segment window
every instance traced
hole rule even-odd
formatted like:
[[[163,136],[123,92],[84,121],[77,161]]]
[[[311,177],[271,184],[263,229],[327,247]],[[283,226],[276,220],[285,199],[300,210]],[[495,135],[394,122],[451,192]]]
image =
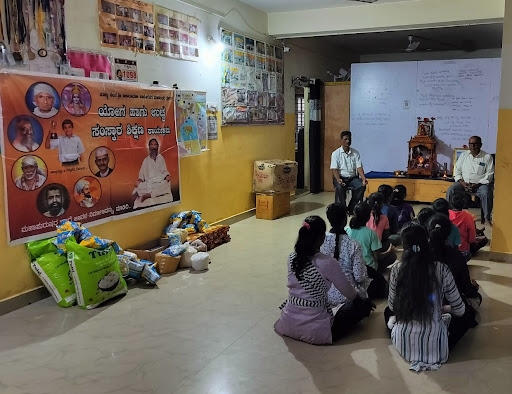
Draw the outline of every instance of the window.
[[[299,130],[304,127],[304,95],[302,94],[296,94],[295,99],[295,111],[296,119],[295,142],[295,149],[297,152],[298,148],[298,142]]]

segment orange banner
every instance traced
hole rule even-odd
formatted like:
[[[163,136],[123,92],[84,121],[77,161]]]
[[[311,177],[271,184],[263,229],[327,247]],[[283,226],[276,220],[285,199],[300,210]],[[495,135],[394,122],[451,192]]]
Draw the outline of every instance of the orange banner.
[[[6,211],[9,241],[13,244],[48,237],[62,218],[83,223],[97,223],[164,207],[180,201],[180,187],[178,153],[175,128],[174,91],[160,88],[143,88],[139,85],[65,77],[39,77],[31,75],[0,73],[0,99],[2,114],[2,152],[4,168]]]

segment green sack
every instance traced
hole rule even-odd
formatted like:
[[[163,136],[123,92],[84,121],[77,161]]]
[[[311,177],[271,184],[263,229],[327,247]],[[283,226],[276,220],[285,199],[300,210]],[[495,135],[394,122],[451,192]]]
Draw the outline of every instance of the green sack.
[[[27,242],[26,245],[30,256],[30,260],[32,261],[45,254],[50,253],[56,252],[57,248],[53,242],[56,240],[56,237],[52,237],[52,238],[41,240]]]
[[[127,293],[127,286],[125,281],[122,276],[117,257],[112,247],[102,250],[88,248],[77,244],[73,237],[66,241],[67,258],[72,276],[76,289],[78,305],[84,309],[92,309],[104,302],[119,295]]]
[[[75,304],[77,298],[74,284],[70,274],[70,269],[66,257],[55,252],[45,254],[39,257],[31,263],[31,268],[41,280],[58,305],[62,307],[69,307]]]

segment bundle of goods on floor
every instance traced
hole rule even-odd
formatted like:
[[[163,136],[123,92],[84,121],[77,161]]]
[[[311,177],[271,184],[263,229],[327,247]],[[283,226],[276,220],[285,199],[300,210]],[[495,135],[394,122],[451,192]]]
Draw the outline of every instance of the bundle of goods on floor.
[[[191,243],[195,241],[200,241],[206,245],[207,250],[211,250],[225,243],[230,242],[229,226],[225,225],[219,225],[209,226],[201,217],[201,213],[197,211],[191,210],[173,214],[170,218],[170,223],[164,230],[162,234],[161,245],[167,245],[171,241],[172,241],[168,234],[175,230],[186,230],[186,240]]]
[[[201,270],[206,269],[210,260],[208,253],[199,253],[198,249],[205,250],[206,245],[197,243],[197,249],[188,244],[162,248],[161,257],[158,262],[141,259],[133,252],[122,250],[116,242],[97,237],[79,223],[64,220],[57,227],[57,236],[49,239],[27,242],[27,248],[30,256],[32,269],[41,280],[58,305],[62,307],[69,307],[75,304],[84,309],[92,309],[112,298],[128,292],[126,280],[133,281],[143,280],[150,284],[156,284],[162,274],[174,272],[179,264]]]

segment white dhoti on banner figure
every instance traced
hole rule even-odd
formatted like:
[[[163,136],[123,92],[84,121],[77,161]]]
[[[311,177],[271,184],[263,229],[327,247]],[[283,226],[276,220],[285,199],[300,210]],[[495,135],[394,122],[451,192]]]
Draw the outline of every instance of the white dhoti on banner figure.
[[[171,183],[170,174],[168,170],[163,156],[158,153],[159,149],[159,142],[155,139],[151,139],[148,145],[149,151],[149,155],[143,160],[133,194],[136,196],[133,208],[147,207],[158,204],[173,202],[173,196],[171,190]]]

